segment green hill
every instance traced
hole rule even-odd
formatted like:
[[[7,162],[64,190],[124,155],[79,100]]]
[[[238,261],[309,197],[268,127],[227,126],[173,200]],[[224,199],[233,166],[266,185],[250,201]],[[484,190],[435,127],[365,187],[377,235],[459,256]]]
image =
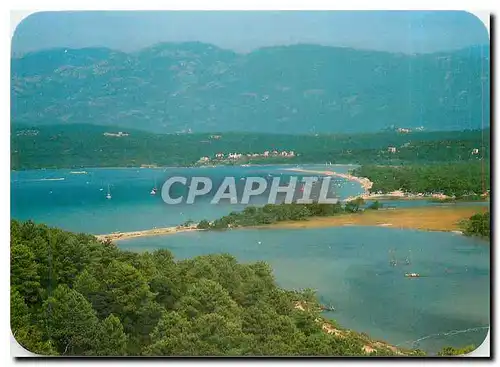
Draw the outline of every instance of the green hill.
[[[316,135],[245,133],[226,133],[158,134],[137,130],[80,124],[31,127],[23,126],[13,127],[11,135],[11,169],[98,167],[136,167],[144,164],[164,166],[194,166],[200,158],[206,156],[213,159],[217,153],[240,152],[244,158],[232,163],[236,164],[253,163],[257,164],[270,163],[363,163],[398,164],[402,162],[417,162],[424,163],[450,161],[478,161],[482,155],[471,155],[474,148],[481,148],[484,139],[485,148],[484,157],[489,158],[490,131],[421,132],[406,134],[391,132],[356,134],[328,134]],[[247,158],[246,154],[255,153],[262,153],[266,151],[293,151],[297,154],[292,158],[285,157],[265,158],[261,157]],[[116,133],[122,130],[130,135],[124,136],[106,136],[107,132]],[[396,153],[387,152],[389,146],[398,148]],[[230,164],[231,162],[222,162],[212,161],[208,164]]]
[[[123,251],[112,244],[99,242],[93,236],[72,233],[27,222],[11,221],[11,330],[17,341],[31,352],[44,355],[85,356],[347,356],[366,356],[423,355],[418,351],[405,351],[371,339],[366,335],[343,329],[321,316],[318,302],[313,291],[288,291],[277,286],[270,267],[264,262],[242,264],[229,254],[206,255],[184,260],[175,260],[168,250],[138,253]]]

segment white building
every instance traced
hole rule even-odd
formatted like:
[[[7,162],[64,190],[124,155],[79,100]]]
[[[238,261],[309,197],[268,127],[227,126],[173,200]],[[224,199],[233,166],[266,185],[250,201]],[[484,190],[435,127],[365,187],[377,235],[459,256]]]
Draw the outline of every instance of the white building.
[[[396,153],[397,151],[396,147],[388,147],[388,152],[392,153]]]
[[[106,136],[119,137],[124,137],[129,136],[129,134],[124,132],[121,132],[121,131],[117,133],[112,133],[106,132],[102,135]]]

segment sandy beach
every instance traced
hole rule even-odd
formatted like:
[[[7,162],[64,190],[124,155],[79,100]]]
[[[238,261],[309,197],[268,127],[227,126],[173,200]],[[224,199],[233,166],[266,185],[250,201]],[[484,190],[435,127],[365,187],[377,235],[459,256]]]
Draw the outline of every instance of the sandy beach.
[[[450,232],[461,234],[460,222],[467,219],[476,213],[480,213],[489,209],[483,206],[443,207],[427,207],[403,208],[392,209],[366,210],[362,213],[345,214],[328,217],[313,217],[305,221],[288,221],[252,227],[242,227],[234,228],[279,229],[300,229],[348,226],[376,226],[392,228]],[[95,235],[100,240],[119,241],[134,238],[156,236],[196,231],[200,231],[204,229],[197,229],[195,224],[189,227],[178,226],[174,227],[155,228],[141,231],[119,232],[109,234]]]
[[[372,188],[373,184],[369,179],[363,177],[359,177],[348,174],[340,173],[333,171],[327,170],[323,171],[319,170],[312,170],[296,168],[288,168],[284,170],[303,173],[316,174],[320,175],[333,176],[342,178],[360,183],[364,190],[365,194],[369,194],[369,190]]]
[[[370,191],[373,186],[373,182],[364,177],[360,177],[328,170],[323,171],[319,170],[311,170],[296,168],[289,168],[285,170],[291,171],[314,174],[332,176],[340,177],[350,181],[359,182],[364,189],[364,193],[356,196],[351,196],[344,199],[343,202],[347,202],[359,198],[366,200],[389,200],[393,199],[408,200],[418,200],[441,199],[446,199],[450,197],[442,194],[424,195],[421,194],[417,195],[409,194],[399,190],[387,193],[380,194],[374,193],[370,193]]]
[[[156,228],[145,230],[140,231],[122,232],[116,232],[109,234],[103,234],[94,236],[98,239],[102,241],[110,240],[111,241],[116,241],[134,238],[141,237],[146,237],[164,235],[195,231],[200,231],[195,226],[185,227],[175,226],[177,227],[170,227]]]

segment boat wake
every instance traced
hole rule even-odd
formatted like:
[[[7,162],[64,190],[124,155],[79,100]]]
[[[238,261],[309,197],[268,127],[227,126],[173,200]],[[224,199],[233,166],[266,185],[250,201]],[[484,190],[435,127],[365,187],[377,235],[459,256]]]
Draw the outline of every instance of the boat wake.
[[[448,332],[444,332],[432,334],[425,336],[413,341],[406,341],[402,343],[394,345],[398,347],[408,345],[412,348],[416,348],[421,341],[437,337],[442,337],[451,336],[464,333],[474,332],[478,332],[482,330],[487,330],[491,327],[487,326],[483,326],[479,327],[471,328],[459,330],[453,330]]]
[[[64,176],[63,178],[49,178],[33,179],[28,179],[24,181],[27,181],[35,182],[46,181],[61,181],[65,180]]]

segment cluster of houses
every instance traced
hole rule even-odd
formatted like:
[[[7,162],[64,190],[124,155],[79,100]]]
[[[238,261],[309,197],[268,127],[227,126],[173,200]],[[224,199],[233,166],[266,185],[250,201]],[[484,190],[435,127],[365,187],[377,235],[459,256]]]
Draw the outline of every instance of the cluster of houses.
[[[396,132],[397,131],[399,133],[405,134],[413,132],[411,128],[397,128]],[[424,131],[424,127],[422,126],[415,128],[415,131]]]
[[[262,158],[279,157],[290,158],[295,157],[295,151],[279,151],[275,150],[273,151],[265,151],[262,153],[249,153],[245,154],[241,153],[219,153],[215,154],[214,159],[219,161],[222,160],[239,160],[245,158]],[[207,162],[211,161],[210,157],[204,156],[199,159],[199,162]]]
[[[114,133],[108,132],[103,133],[104,136],[117,137],[124,137],[129,136],[129,133],[119,131],[118,133]]]
[[[396,130],[400,133],[410,133],[411,131],[411,129],[407,128],[399,128]]]
[[[16,136],[34,136],[38,135],[39,131],[37,130],[28,129],[24,130],[21,130],[16,133]]]

